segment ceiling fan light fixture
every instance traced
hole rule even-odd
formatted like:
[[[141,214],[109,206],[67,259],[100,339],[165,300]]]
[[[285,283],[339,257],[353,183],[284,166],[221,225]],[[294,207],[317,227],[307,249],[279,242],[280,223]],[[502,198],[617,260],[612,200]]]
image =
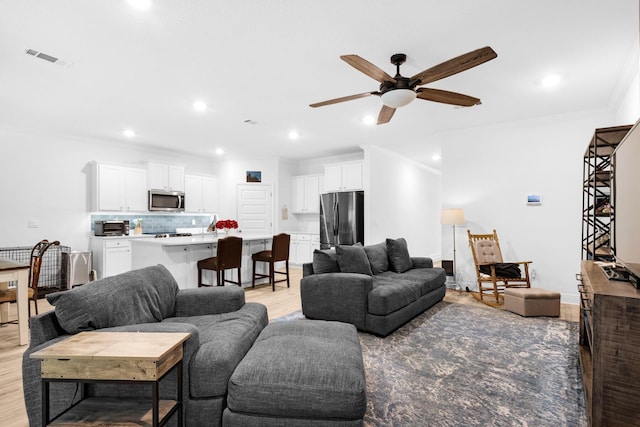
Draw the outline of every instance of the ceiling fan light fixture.
[[[381,95],[381,99],[382,103],[388,107],[393,108],[398,108],[407,105],[415,99],[417,95],[415,91],[411,89],[394,89],[386,92]]]

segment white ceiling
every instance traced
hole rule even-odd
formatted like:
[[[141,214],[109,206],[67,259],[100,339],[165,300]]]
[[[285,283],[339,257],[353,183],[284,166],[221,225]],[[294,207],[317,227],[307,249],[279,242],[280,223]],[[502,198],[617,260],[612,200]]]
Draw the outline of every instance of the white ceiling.
[[[296,159],[325,156],[353,151],[358,145],[374,143],[435,167],[431,155],[440,151],[436,136],[449,131],[535,117],[611,107],[619,90],[616,86],[638,41],[638,0],[395,0],[247,0],[243,1],[181,0],[155,0],[147,12],[132,8],[126,0],[0,0],[0,125],[31,128],[106,141],[123,141],[122,131],[130,126],[137,133],[131,144],[147,144],[211,157],[218,146],[233,155],[275,155]],[[427,86],[481,97],[483,105],[466,109],[420,100],[398,110],[390,123],[379,126],[362,125],[364,115],[377,115],[381,105],[378,96],[312,109],[307,104],[378,89],[378,83],[339,59],[340,54],[358,54],[394,76],[390,55],[401,52],[409,55],[401,73],[407,77],[453,57],[484,46],[492,46],[499,58]],[[539,82],[548,72],[562,75],[561,85],[554,91],[543,88]],[[59,58],[71,66],[56,65],[24,53],[30,48]],[[204,114],[193,111],[193,101],[204,100],[210,107]],[[301,134],[297,141],[290,141],[287,136],[293,128]]]

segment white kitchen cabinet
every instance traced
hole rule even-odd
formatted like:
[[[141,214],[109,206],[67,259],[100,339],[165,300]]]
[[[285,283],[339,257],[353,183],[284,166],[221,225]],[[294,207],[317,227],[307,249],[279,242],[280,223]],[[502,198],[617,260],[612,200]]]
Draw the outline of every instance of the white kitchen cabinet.
[[[306,176],[296,176],[292,178],[292,189],[293,213],[319,213],[319,196],[322,191],[324,179],[323,179],[322,175],[308,175]]]
[[[148,189],[158,189],[170,191],[185,191],[185,179],[184,166],[166,164],[160,163],[150,162],[147,163],[148,177]]]
[[[147,170],[112,164],[94,163],[92,165],[93,184],[92,201],[92,210],[97,211],[147,211]]]
[[[185,174],[185,211],[199,213],[213,213],[218,211],[218,182],[217,178],[213,176],[195,175]]]
[[[300,265],[312,262],[313,255],[312,257],[314,247],[319,248],[319,236],[317,235],[306,233],[297,233],[291,234],[290,263],[293,264]]]
[[[313,253],[315,249],[320,250],[320,236],[318,235],[312,235],[311,238],[311,263],[313,260]]]
[[[131,247],[131,243],[128,239],[90,238],[90,248],[93,257],[92,262],[97,274],[98,278],[102,278],[115,275],[132,270]]]
[[[325,181],[324,192],[362,190],[363,186],[362,169],[362,161],[355,161],[351,162],[348,162],[325,165]]]

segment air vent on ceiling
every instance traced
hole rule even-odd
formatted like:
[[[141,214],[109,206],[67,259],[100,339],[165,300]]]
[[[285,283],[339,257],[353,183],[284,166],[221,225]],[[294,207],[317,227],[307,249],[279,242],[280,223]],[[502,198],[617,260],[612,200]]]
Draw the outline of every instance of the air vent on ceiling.
[[[29,55],[42,59],[60,66],[69,67],[74,64],[72,62],[64,61],[50,55],[31,49],[27,49],[25,52]]]

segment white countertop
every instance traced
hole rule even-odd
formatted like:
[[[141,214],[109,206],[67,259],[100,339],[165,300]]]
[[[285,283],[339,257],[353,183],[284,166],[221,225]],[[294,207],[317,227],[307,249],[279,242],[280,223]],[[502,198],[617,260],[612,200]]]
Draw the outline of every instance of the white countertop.
[[[136,245],[172,246],[191,245],[214,243],[218,241],[218,240],[228,236],[215,236],[212,234],[204,234],[200,235],[181,237],[151,238],[149,239],[136,239],[131,241]],[[272,239],[274,235],[250,234],[245,234],[239,233],[237,234],[232,234],[231,236],[241,237],[243,240],[250,241],[257,240]]]

